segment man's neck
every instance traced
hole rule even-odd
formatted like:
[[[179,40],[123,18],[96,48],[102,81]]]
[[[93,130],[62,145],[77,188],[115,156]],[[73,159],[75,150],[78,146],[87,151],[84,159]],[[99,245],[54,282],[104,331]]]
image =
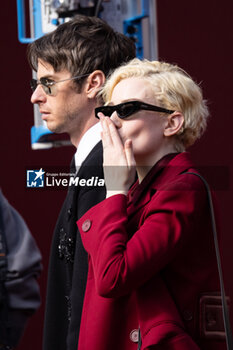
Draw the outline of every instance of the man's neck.
[[[79,131],[81,130],[74,131],[71,130],[70,135],[70,139],[72,144],[73,144],[77,149],[81,140],[88,130],[92,128],[94,125],[98,123],[98,120],[89,120],[86,124],[82,129],[82,132]],[[81,127],[79,128],[81,129]]]
[[[87,131],[83,136],[79,143],[75,156],[75,161],[76,167],[81,166],[83,162],[92,150],[101,139],[101,127],[100,123],[97,123],[87,130]]]

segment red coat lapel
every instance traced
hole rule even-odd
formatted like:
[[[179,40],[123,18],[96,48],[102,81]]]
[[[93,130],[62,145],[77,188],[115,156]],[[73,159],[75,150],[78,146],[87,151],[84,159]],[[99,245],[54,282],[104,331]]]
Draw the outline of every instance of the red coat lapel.
[[[190,154],[187,152],[183,152],[176,155],[170,155],[166,156],[157,163],[153,167],[144,179],[140,185],[137,181],[134,185],[129,192],[128,197],[128,215],[137,211],[141,208],[145,206],[151,199],[151,198],[158,190],[165,189],[168,184],[172,181],[179,175],[184,172],[193,168],[193,164],[191,160]]]

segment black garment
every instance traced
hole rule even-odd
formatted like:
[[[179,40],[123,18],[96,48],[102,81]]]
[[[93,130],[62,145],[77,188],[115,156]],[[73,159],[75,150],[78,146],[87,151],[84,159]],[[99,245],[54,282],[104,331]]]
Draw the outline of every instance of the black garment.
[[[0,250],[1,254],[0,263],[0,349],[2,344],[6,345],[4,349],[15,347],[19,342],[24,332],[25,328],[30,316],[37,310],[40,305],[40,291],[37,279],[40,274],[42,269],[41,260],[41,255],[36,243],[27,226],[24,220],[21,216],[9,203],[0,190]]]
[[[77,350],[79,330],[88,269],[87,254],[83,247],[80,234],[77,228],[76,222],[85,212],[105,198],[106,192],[105,186],[72,186],[69,190],[61,211],[55,228],[51,250],[48,278],[46,308],[44,329],[43,350]],[[88,155],[78,172],[79,179],[87,179],[94,178],[96,181],[104,178],[102,165],[103,161],[102,151],[102,144],[100,141]]]

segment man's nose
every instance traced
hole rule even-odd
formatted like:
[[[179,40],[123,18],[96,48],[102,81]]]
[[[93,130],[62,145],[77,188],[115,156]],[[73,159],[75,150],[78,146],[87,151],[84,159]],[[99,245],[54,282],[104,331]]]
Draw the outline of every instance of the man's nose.
[[[36,103],[45,102],[47,97],[46,98],[46,94],[43,89],[41,85],[37,85],[37,86],[33,93],[32,94],[31,99],[31,103],[36,104]]]

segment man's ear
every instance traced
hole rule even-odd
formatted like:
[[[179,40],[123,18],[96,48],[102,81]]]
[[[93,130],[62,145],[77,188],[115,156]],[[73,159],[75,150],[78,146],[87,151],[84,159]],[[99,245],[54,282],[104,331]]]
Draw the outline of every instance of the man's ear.
[[[182,113],[178,112],[173,112],[175,113],[170,114],[167,118],[164,130],[164,136],[168,136],[167,137],[177,134],[178,134],[182,127],[184,123],[184,117]]]
[[[100,89],[103,85],[105,81],[105,74],[100,70],[95,70],[88,76],[87,81],[85,86],[85,90],[88,98],[95,98]]]

